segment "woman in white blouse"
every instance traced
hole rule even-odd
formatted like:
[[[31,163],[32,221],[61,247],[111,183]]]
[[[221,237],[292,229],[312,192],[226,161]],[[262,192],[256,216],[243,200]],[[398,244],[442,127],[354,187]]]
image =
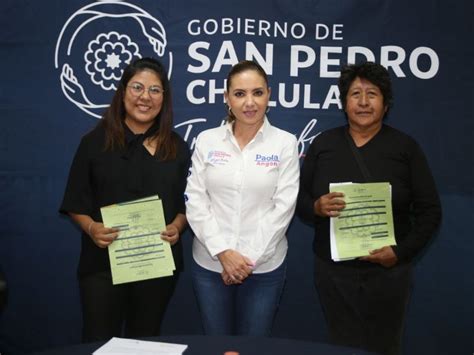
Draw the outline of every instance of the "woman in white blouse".
[[[186,191],[186,211],[189,223],[195,234],[193,245],[193,283],[206,335],[269,335],[285,281],[286,267],[287,240],[285,234],[294,212],[299,182],[299,167],[296,137],[271,125],[266,116],[270,95],[267,76],[260,65],[252,61],[243,61],[233,66],[228,76],[225,98],[228,109],[227,125],[204,131],[198,136],[192,160],[192,166]]]

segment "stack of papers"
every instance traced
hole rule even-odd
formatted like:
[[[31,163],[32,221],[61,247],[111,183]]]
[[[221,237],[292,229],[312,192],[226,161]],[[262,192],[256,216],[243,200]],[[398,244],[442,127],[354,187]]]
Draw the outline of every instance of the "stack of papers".
[[[171,276],[176,268],[169,243],[161,239],[161,232],[166,230],[166,226],[161,199],[156,195],[146,198],[102,207],[101,210],[104,226],[111,228],[116,228],[120,230],[118,238],[108,247],[109,256],[112,274],[113,285],[167,276]]]
[[[340,192],[344,193],[344,200],[347,206],[341,212],[339,216],[330,218],[330,234],[331,256],[334,261],[341,261],[353,259],[363,256],[369,255],[369,251],[380,248],[384,246],[396,245],[393,223],[393,217],[391,201],[391,187],[389,183],[368,183],[364,184],[344,183],[330,184],[329,192]]]
[[[93,355],[166,355],[181,355],[187,349],[187,345],[167,343],[135,340],[133,339],[126,339],[113,337],[105,344],[94,352]]]

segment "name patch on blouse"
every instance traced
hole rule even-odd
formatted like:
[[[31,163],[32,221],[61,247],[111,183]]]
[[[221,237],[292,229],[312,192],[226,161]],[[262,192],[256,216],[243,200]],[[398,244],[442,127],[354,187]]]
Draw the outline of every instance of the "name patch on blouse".
[[[255,159],[256,165],[259,166],[269,167],[272,166],[279,166],[280,163],[279,156],[274,154],[268,155],[266,155],[256,154]]]
[[[231,155],[229,153],[222,151],[210,151],[208,154],[208,162],[219,165],[224,165],[228,163],[230,159]]]

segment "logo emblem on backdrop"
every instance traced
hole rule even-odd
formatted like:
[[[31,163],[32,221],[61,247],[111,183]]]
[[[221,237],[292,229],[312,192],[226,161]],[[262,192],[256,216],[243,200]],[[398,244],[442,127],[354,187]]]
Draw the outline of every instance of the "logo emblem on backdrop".
[[[70,16],[63,26],[57,40],[55,52],[55,68],[58,69],[61,88],[66,98],[72,103],[85,112],[94,117],[101,118],[103,112],[108,105],[122,75],[124,68],[134,59],[145,57],[156,57],[168,68],[168,77],[172,74],[172,52],[166,49],[167,45],[166,32],[160,21],[138,6],[126,2],[109,0],[97,2],[83,7]]]

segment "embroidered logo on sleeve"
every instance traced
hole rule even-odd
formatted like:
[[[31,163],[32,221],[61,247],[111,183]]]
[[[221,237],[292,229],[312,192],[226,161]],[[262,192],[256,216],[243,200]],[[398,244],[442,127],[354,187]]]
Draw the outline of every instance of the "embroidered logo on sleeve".
[[[279,166],[280,163],[279,156],[274,154],[270,155],[266,155],[256,154],[255,159],[256,165],[259,166],[269,167],[274,166]]]
[[[229,153],[222,151],[218,151],[214,150],[209,152],[208,155],[207,159],[210,163],[218,165],[224,165],[228,163],[230,159],[231,155]]]

